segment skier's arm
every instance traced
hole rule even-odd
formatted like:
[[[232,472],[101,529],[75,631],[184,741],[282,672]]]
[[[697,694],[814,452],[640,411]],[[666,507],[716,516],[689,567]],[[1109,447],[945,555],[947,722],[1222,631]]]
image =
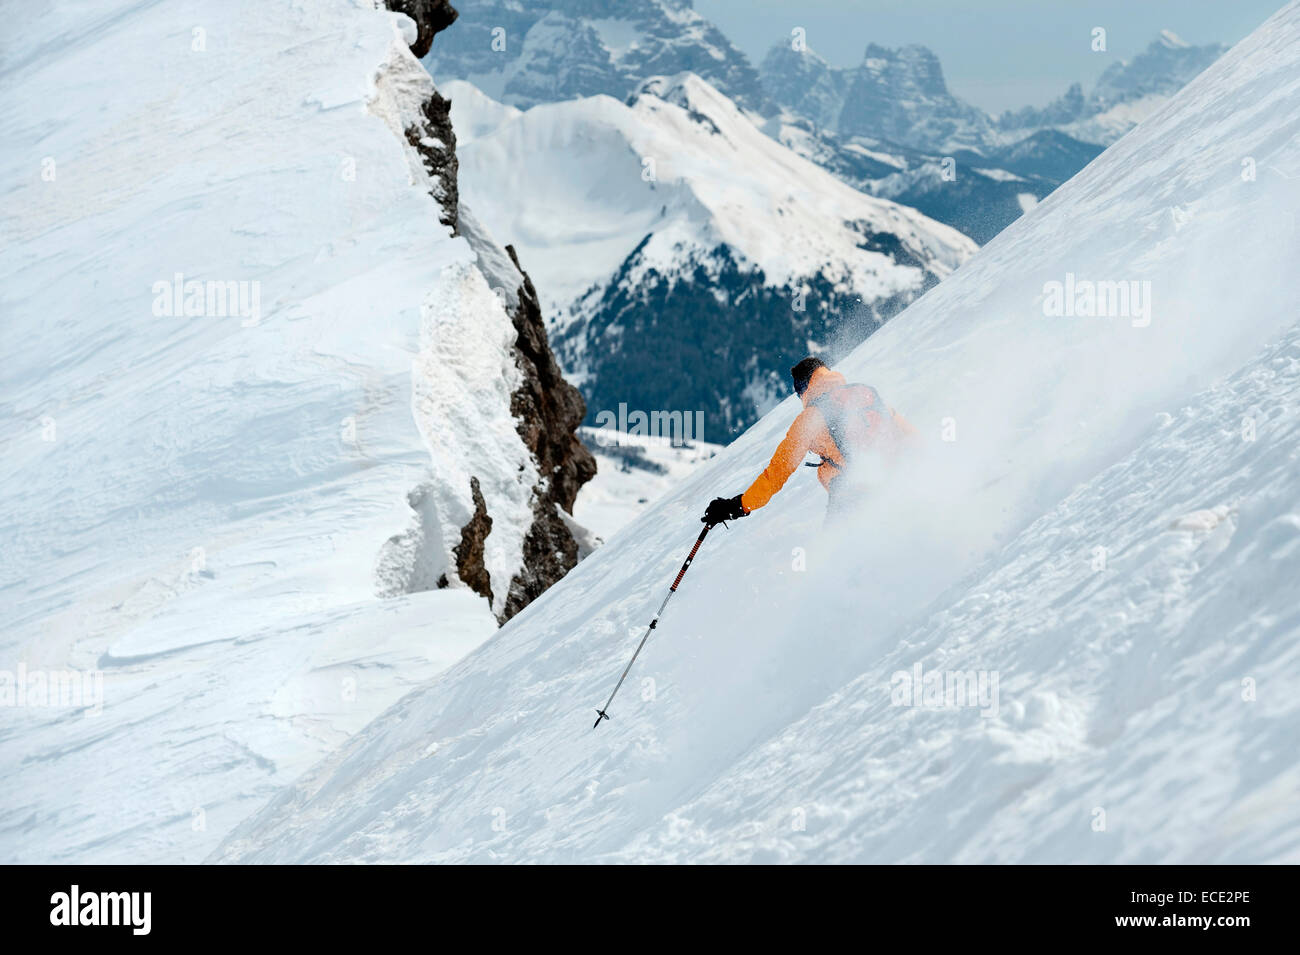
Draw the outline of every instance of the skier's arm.
[[[763,506],[781,489],[788,479],[798,468],[808,449],[806,414],[810,413],[806,409],[794,421],[773,455],[768,466],[741,497],[741,503],[746,513]]]

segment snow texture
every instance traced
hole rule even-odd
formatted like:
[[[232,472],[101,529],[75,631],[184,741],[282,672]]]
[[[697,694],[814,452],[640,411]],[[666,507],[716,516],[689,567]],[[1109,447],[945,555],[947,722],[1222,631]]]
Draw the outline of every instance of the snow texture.
[[[590,725],[699,528],[698,516],[710,496],[740,492],[757,473],[796,411],[787,400],[463,661],[401,701],[237,830],[212,858],[219,861],[622,862],[1300,862],[1300,618],[1300,304],[1294,282],[1300,143],[1300,6],[1293,2],[841,364],[850,378],[869,381],[921,428],[925,450],[856,517],[821,528],[824,493],[803,469],[767,508],[711,534],[601,728]],[[1066,278],[1150,281],[1150,318],[1045,316],[1045,287]],[[919,664],[923,672],[996,675],[1000,693],[985,706],[936,707],[898,692]]]
[[[462,587],[381,599],[379,595],[430,585],[451,561],[447,547],[473,508],[467,462],[472,459],[494,524],[486,561],[503,585],[517,572],[533,475],[510,413],[512,322],[463,238],[451,238],[415,150],[404,139],[433,84],[405,43],[411,21],[364,4],[305,2],[291,5],[97,2],[26,7],[7,18],[0,113],[4,143],[0,302],[5,332],[0,598],[0,857],[8,863],[201,861],[229,828],[407,691],[444,668],[495,631],[494,607]],[[103,695],[88,709],[15,704],[18,672],[101,674]],[[242,312],[190,293],[189,282],[232,284]]]

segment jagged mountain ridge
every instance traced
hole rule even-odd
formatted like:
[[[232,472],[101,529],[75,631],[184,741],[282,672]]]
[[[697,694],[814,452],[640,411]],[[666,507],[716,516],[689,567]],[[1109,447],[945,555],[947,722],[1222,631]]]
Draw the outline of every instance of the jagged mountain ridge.
[[[1116,118],[1109,128],[1081,121],[1144,100],[1144,115],[1183,86],[1225,52],[1222,44],[1191,46],[1167,29],[1136,57],[1111,63],[1087,96],[1078,83],[1047,107],[1007,111],[995,120],[984,111],[955,97],[948,89],[937,56],[926,47],[914,44],[892,49],[869,43],[859,67],[833,67],[807,45],[784,41],[773,45],[759,67],[764,91],[775,104],[844,139],[864,137],[937,154],[970,148],[988,154],[1038,130],[1053,129],[1104,147],[1133,125]]]
[[[1091,142],[1108,145],[1160,105],[1221,56],[1228,48],[1221,44],[1191,45],[1166,29],[1140,53],[1128,61],[1118,61],[1107,68],[1087,96],[1077,83],[1059,98],[1041,109],[1027,108],[1003,113],[997,120],[998,129],[1014,134],[1031,129],[1054,129]]]
[[[779,43],[772,47],[759,68],[765,92],[780,109],[766,124],[772,135],[863,191],[892,198],[960,229],[983,244],[1086,165],[1104,148],[1147,116],[1224,51],[1220,44],[1192,47],[1167,30],[1133,61],[1112,63],[1086,98],[1078,84],[1048,107],[1005,113],[997,120],[950,94],[936,56],[923,46],[912,45],[893,50],[870,44],[859,67],[834,68],[805,44]],[[943,170],[944,162],[960,167]]]
[[[1012,144],[982,153],[962,149],[943,156],[864,137],[843,140],[784,110],[764,125],[769,135],[798,154],[813,161],[858,190],[898,202],[957,229],[983,245],[1099,154],[1102,147],[1078,141],[1053,130],[1038,131]]]
[[[746,57],[712,24],[693,10],[689,0],[546,0],[523,3],[513,0],[487,0],[465,8],[457,33],[448,36],[424,60],[436,80],[467,80],[496,100],[519,108],[598,94],[624,98],[650,77],[691,71],[699,75],[749,109],[763,108],[763,94],[758,75]]]

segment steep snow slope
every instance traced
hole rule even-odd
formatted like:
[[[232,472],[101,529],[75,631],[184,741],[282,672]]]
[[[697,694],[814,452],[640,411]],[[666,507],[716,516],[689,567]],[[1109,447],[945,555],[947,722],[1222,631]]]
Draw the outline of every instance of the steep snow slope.
[[[692,73],[648,82],[629,105],[604,96],[534,107],[520,114],[503,108],[466,83],[447,83],[456,128],[474,131],[458,145],[462,194],[499,240],[515,245],[538,279],[563,361],[584,384],[590,418],[625,401],[633,408],[705,411],[710,434],[729,435],[775,403],[786,368],[813,347],[846,350],[974,252],[974,242],[954,230],[896,203],[864,195],[763,134],[730,100]]]
[[[510,413],[515,329],[464,242],[439,223],[447,184],[433,181],[405,132],[418,126],[433,83],[406,46],[413,23],[360,3],[310,2],[295,4],[43,4],[9,16],[4,45],[0,298],[5,334],[0,584],[0,859],[7,861],[145,862],[201,860],[229,826],[403,693],[462,655],[494,630],[490,605],[462,588],[379,600],[394,575],[438,577],[474,508],[469,474],[477,474],[494,528],[482,559],[500,580],[519,570],[536,474]],[[76,705],[45,706],[22,689],[68,672],[102,680],[85,716]],[[243,294],[241,312],[192,281]]]
[[[916,420],[930,441],[907,479],[882,492],[858,521],[817,534],[823,494],[804,473],[765,510],[711,534],[611,714],[596,732],[590,725],[699,526],[696,516],[713,493],[735,493],[753,478],[795,411],[788,401],[461,663],[399,703],[237,831],[215,860],[623,861],[663,860],[1300,861],[1300,703],[1296,698],[1300,544],[1298,295],[1287,269],[1298,253],[1294,222],[1300,119],[1300,5],[1293,3],[843,363]],[[1046,317],[1042,286],[1066,276],[1151,281],[1152,319]],[[920,663],[926,671],[989,671],[1001,679],[996,713],[891,705],[896,675]],[[1253,157],[1259,177],[1244,182],[1242,158]]]

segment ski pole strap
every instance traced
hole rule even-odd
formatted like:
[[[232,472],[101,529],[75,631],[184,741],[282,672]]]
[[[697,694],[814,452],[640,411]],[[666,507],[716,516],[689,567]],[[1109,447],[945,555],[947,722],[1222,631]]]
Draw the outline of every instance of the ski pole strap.
[[[697,553],[705,538],[711,526],[706,524],[700,533],[695,543],[680,570],[670,589],[671,592],[675,592]]]

